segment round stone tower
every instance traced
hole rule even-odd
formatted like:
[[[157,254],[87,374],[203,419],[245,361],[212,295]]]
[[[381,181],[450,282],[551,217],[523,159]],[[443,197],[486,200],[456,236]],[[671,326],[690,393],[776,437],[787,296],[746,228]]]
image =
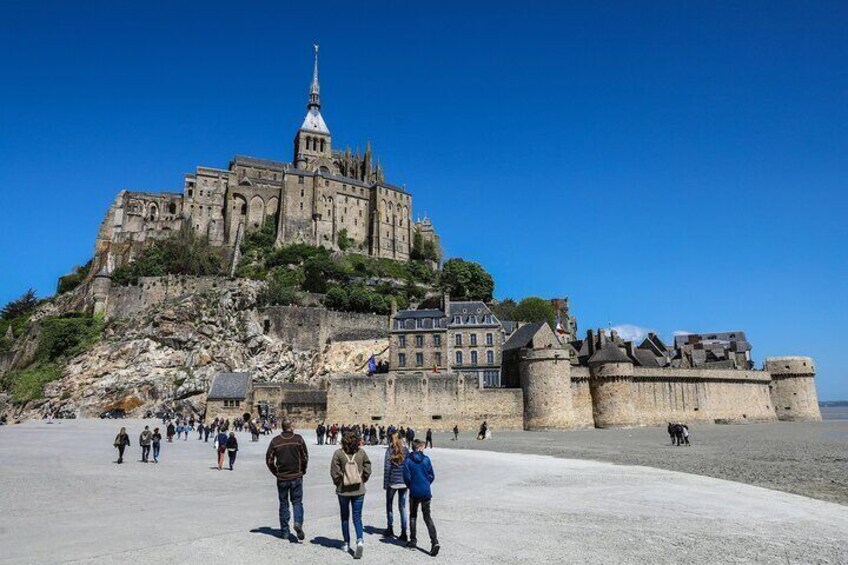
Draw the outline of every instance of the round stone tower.
[[[523,421],[525,430],[562,429],[572,427],[574,422],[572,407],[571,378],[570,374],[571,368],[569,351],[559,348],[546,348],[542,349],[526,349],[522,351],[519,368],[520,382],[524,395],[524,408]]]
[[[589,360],[590,374],[589,383],[592,402],[594,423],[597,428],[624,427],[635,425],[637,421],[634,408],[632,394],[633,366],[632,362],[623,351],[610,342],[604,347],[595,352]]]
[[[112,281],[104,266],[92,280],[90,291],[93,302],[93,310],[94,314],[104,314],[106,309],[108,297],[110,292]]]
[[[791,421],[796,420],[821,421],[821,417],[814,380],[815,374],[815,366],[812,358],[800,356],[786,356],[782,357],[770,357],[765,360],[765,369],[770,373],[772,380],[770,387],[771,400],[779,420]]]

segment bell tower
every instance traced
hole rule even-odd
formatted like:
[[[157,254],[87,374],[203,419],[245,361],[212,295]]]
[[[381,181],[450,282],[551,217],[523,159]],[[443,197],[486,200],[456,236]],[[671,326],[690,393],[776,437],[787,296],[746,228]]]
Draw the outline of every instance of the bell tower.
[[[298,169],[311,169],[313,164],[317,161],[330,161],[332,156],[331,134],[321,114],[320,91],[318,68],[318,46],[317,42],[314,46],[314,64],[312,81],[310,88],[306,116],[294,140],[294,157],[292,161]]]

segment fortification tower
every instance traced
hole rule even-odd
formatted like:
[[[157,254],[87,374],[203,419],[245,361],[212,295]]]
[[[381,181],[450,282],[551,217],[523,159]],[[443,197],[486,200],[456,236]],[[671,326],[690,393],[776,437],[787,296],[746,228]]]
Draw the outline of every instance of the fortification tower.
[[[525,430],[563,429],[574,426],[570,372],[571,368],[569,351],[558,347],[540,349],[524,349],[521,354],[519,368],[520,382],[524,395],[523,425]]]
[[[770,386],[770,393],[773,406],[779,420],[792,421],[796,420],[821,421],[821,417],[814,380],[815,374],[815,366],[812,358],[800,356],[769,357],[765,361],[765,369],[771,374],[772,382]]]
[[[623,351],[612,342],[607,342],[604,346],[596,351],[589,360],[590,374],[589,382],[593,408],[593,415],[595,426],[600,428],[633,426],[637,423],[633,404],[632,393],[633,366],[632,362]]]
[[[107,272],[104,266],[93,279],[91,285],[90,293],[93,300],[93,312],[95,315],[100,314],[105,314],[106,309],[112,283],[111,277]]]

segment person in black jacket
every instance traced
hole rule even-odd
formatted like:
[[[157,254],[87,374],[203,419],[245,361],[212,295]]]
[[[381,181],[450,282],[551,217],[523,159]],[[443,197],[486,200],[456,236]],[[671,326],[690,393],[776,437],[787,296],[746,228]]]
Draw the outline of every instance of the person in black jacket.
[[[425,448],[432,448],[433,446],[432,435],[432,431],[429,427],[426,432],[425,439]]]
[[[277,479],[279,506],[279,516],[281,528],[281,537],[288,540],[289,536],[290,502],[294,515],[294,529],[299,540],[305,540],[305,534],[302,528],[304,519],[303,498],[303,477],[306,472],[308,461],[308,454],[305,441],[299,434],[294,434],[292,421],[286,418],[282,422],[282,432],[271,440],[266,453],[266,464],[268,469]]]
[[[237,439],[234,432],[230,432],[229,436],[225,444],[229,459],[229,470],[232,472],[238,450],[238,444]]]
[[[130,445],[130,440],[125,427],[122,427],[116,437],[113,445],[118,449],[119,453],[119,458],[117,462],[119,464],[123,464],[123,456],[125,448]]]

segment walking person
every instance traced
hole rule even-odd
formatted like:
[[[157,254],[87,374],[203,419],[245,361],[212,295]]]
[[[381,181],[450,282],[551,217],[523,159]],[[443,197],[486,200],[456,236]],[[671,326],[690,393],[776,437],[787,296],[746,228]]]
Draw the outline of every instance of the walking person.
[[[430,459],[423,453],[424,447],[424,442],[420,440],[414,440],[414,452],[404,461],[403,472],[404,481],[410,491],[410,539],[406,547],[413,549],[417,547],[416,527],[418,508],[421,507],[424,521],[429,533],[431,543],[430,556],[436,556],[440,549],[436,530],[431,517],[431,502],[432,496],[430,484],[435,480],[435,474]]]
[[[153,457],[154,463],[158,463],[158,460],[160,451],[162,436],[160,432],[158,427],[154,429],[152,436],[152,445]]]
[[[362,512],[366,490],[365,486],[371,474],[371,463],[365,450],[360,448],[359,439],[355,433],[349,432],[343,435],[341,448],[335,452],[331,461],[330,470],[331,479],[336,487],[336,492],[339,501],[341,524],[344,543],[343,548],[345,552],[350,552],[350,540],[349,523],[352,510],[356,541],[354,559],[361,559],[364,547]]]
[[[317,427],[316,426],[317,445],[322,445],[325,434],[325,431],[323,423],[319,423]]]
[[[142,457],[141,461],[147,463],[148,461],[152,440],[152,433],[149,429],[149,426],[145,426],[143,431],[140,433],[139,443],[142,449]]]
[[[407,488],[403,478],[403,464],[410,453],[395,433],[389,437],[389,445],[386,450],[384,462],[384,487],[386,495],[387,528],[384,533],[384,538],[390,538],[395,536],[393,528],[393,499],[397,494],[398,502],[398,510],[400,514],[401,532],[399,539],[404,542],[408,542],[407,533],[407,515],[406,510]]]
[[[674,424],[674,434],[675,438],[676,446],[681,446],[683,442],[683,426],[680,424]]]
[[[459,428],[456,424],[453,428],[453,435],[454,435],[453,439],[454,441],[458,441]]]
[[[290,502],[294,515],[294,528],[298,540],[305,540],[305,535],[302,527],[304,522],[303,495],[303,477],[307,471],[308,457],[306,443],[300,435],[293,432],[292,421],[285,417],[282,421],[282,432],[272,439],[266,452],[266,464],[270,472],[276,476],[279,504],[279,516],[281,528],[281,538],[289,539]]]
[[[433,447],[432,436],[432,431],[429,427],[426,432],[425,439],[425,448],[431,448]]]
[[[168,443],[173,441],[173,437],[175,433],[175,428],[173,422],[169,421],[166,430],[167,439]]]
[[[688,426],[684,424],[685,425],[681,425],[682,431],[682,437],[684,442],[686,446],[691,446],[690,442],[689,441],[689,435],[690,435]]]
[[[673,446],[675,443],[675,436],[674,427],[673,425],[670,421],[668,424],[667,431],[670,437],[671,443]]]
[[[232,471],[234,466],[238,450],[238,442],[234,432],[230,432],[229,436],[225,444],[229,460],[229,470]]]
[[[410,426],[409,425],[406,429],[406,442],[409,449],[411,450],[413,445],[413,442],[415,438],[415,433],[414,429]]]
[[[117,461],[118,465],[123,463],[123,456],[125,448],[130,445],[130,440],[125,427],[121,427],[116,437],[113,445],[118,449],[119,454],[119,458]]]
[[[223,464],[224,454],[226,451],[226,445],[228,440],[228,436],[224,431],[220,431],[216,437],[215,446],[217,453],[217,464],[218,470],[222,470]]]

